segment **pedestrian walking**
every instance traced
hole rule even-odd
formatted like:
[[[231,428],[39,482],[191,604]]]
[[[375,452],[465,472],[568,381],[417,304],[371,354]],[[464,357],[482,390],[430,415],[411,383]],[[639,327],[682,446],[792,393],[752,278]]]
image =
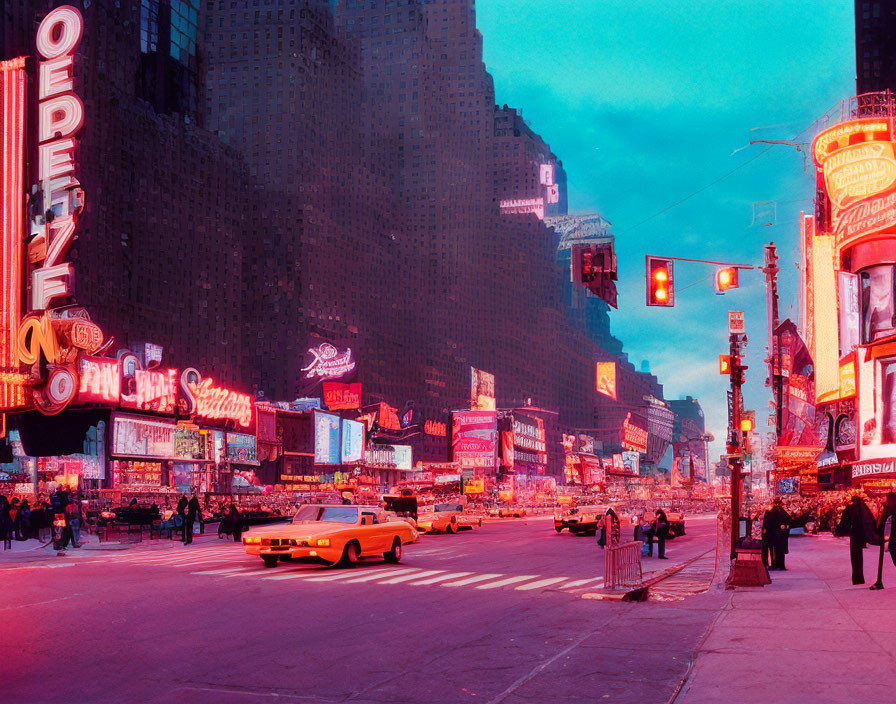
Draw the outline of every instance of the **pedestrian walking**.
[[[657,544],[657,551],[658,559],[668,559],[665,554],[665,547],[669,532],[669,524],[668,519],[663,509],[656,509],[655,514],[655,519],[653,523],[653,532],[656,538]],[[648,555],[652,555],[652,549],[649,549]],[[652,538],[650,547],[652,548]]]
[[[66,520],[69,530],[71,540],[73,548],[80,548],[80,530],[82,523],[82,514],[80,501],[72,500],[66,507],[65,512],[66,516]]]
[[[872,590],[879,590],[884,588],[882,577],[886,537],[886,524],[889,519],[891,524],[889,538],[888,549],[895,566],[896,564],[896,543],[894,543],[894,527],[896,527],[896,492],[888,492],[885,501],[882,512],[877,524],[877,531],[880,542],[877,579],[874,585],[869,588]]]
[[[243,521],[239,509],[233,504],[230,505],[230,514],[232,522],[233,538],[236,543],[240,542],[243,528]]]
[[[776,531],[774,523],[774,519],[771,507],[764,512],[762,520],[761,537],[761,557],[763,565],[768,569],[774,567],[775,552],[774,550]]]
[[[769,524],[772,561],[770,569],[786,571],[786,556],[789,551],[789,536],[792,519],[790,515],[784,507],[781,499],[775,499],[769,515]]]
[[[195,492],[187,504],[186,511],[186,518],[184,526],[184,545],[191,544],[193,537],[193,526],[195,521],[200,518],[201,514],[199,502]]]
[[[11,549],[11,544],[13,528],[13,521],[10,514],[11,507],[6,496],[0,494],[0,539],[3,543],[3,549],[7,550]]]
[[[188,503],[189,503],[186,495],[182,495],[176,507],[176,515],[180,518],[181,528],[181,538],[184,542],[186,538],[186,514]],[[178,522],[175,519],[175,524]]]
[[[850,555],[852,570],[852,583],[856,585],[865,584],[863,569],[863,551],[868,544],[875,545],[879,544],[879,538],[873,515],[865,502],[858,495],[854,495],[844,510],[839,524],[835,532],[837,537],[849,537]]]

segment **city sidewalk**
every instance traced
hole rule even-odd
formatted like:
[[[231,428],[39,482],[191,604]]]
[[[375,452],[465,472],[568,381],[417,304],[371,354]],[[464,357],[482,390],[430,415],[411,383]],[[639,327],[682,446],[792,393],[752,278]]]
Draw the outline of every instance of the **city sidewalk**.
[[[878,548],[865,549],[865,586],[852,586],[848,542],[830,536],[791,538],[786,572],[771,572],[773,583],[763,588],[743,588],[728,592],[732,596],[697,650],[695,663],[674,704],[714,704],[720,701],[778,704],[814,702],[853,704],[857,701],[896,702],[896,570],[889,555],[885,555],[884,582],[887,589],[873,592],[868,589],[876,577]]]

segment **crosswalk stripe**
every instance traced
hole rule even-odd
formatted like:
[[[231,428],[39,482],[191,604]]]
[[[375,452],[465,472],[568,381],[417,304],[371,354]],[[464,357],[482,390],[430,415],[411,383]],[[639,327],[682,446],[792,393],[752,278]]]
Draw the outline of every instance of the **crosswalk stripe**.
[[[598,583],[603,581],[603,577],[597,577],[599,578],[583,579],[575,580],[567,583],[563,588],[565,589],[570,588],[582,586],[593,582]]]
[[[566,576],[557,578],[549,578],[516,587],[515,590],[530,590],[544,587],[559,583],[567,580]]]
[[[198,575],[217,575],[240,571],[254,569],[249,567],[231,567],[229,568],[191,572],[191,574]]]
[[[419,568],[411,568],[413,569],[397,570],[379,570],[372,574],[350,580],[345,583],[355,583],[366,582],[398,575],[400,573],[407,573],[411,572],[418,573],[420,572]]]
[[[444,587],[454,587],[465,586],[465,585],[498,577],[502,577],[504,575],[497,573],[493,573],[491,574],[483,574],[477,575],[456,581],[440,585]]]
[[[442,581],[468,576],[474,574],[471,572],[456,572],[454,573],[449,573],[438,576],[411,582],[409,584],[416,586],[433,584]]]
[[[250,568],[246,571],[245,568],[239,572],[221,575],[226,578],[235,577],[249,577],[265,573],[269,568],[254,569]]]
[[[507,578],[486,584],[476,586],[475,588],[483,590],[497,588],[537,578],[539,575],[525,575],[521,576],[516,576]]]
[[[310,577],[305,581],[314,582],[325,582],[346,579],[355,576],[355,573],[349,571],[345,571],[334,574],[330,574],[323,576],[316,576]]]
[[[396,577],[379,582],[379,584],[396,584],[412,580],[421,577],[430,577],[444,572],[444,570],[431,570],[415,574],[405,575]]]
[[[274,575],[261,578],[264,580],[277,581],[297,579],[306,579],[316,573],[317,570],[309,569],[304,571],[294,572],[284,574]]]

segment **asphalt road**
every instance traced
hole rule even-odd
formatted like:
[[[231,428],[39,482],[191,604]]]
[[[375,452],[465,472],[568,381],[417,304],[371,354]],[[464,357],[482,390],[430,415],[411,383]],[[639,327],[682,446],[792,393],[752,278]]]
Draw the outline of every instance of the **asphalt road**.
[[[691,653],[718,611],[718,597],[709,593],[670,603],[625,604],[581,598],[602,585],[603,553],[593,538],[556,534],[548,518],[492,522],[471,533],[427,536],[406,549],[401,566],[371,563],[346,570],[284,564],[269,570],[234,544],[206,538],[187,548],[175,543],[108,553],[73,551],[64,557],[0,562],[0,680],[4,697],[16,702],[358,702],[447,703],[600,702],[644,704],[667,702],[686,671]],[[715,520],[708,517],[689,521],[687,535],[669,542],[668,561],[644,558],[645,573],[699,555],[715,546]]]

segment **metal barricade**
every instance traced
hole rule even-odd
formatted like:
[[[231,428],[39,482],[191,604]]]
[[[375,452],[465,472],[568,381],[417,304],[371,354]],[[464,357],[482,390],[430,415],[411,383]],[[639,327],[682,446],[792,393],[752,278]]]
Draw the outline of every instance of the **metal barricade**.
[[[642,541],[636,541],[615,545],[608,545],[605,550],[605,587],[611,589],[636,589],[642,586],[642,574],[641,559]]]

